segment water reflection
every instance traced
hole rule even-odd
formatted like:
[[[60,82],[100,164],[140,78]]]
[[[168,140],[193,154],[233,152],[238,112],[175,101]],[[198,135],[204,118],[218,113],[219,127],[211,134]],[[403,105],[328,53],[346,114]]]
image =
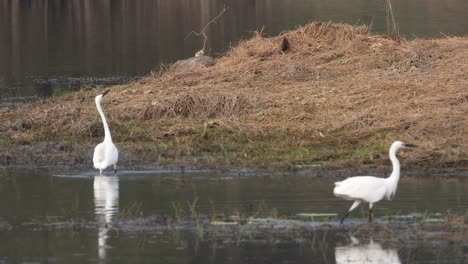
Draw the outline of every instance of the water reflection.
[[[94,177],[94,185],[93,183],[94,191],[95,215],[97,220],[99,224],[98,241],[98,254],[100,259],[102,260],[106,259],[106,252],[108,247],[107,242],[108,238],[109,226],[112,222],[113,218],[118,211],[119,205],[119,178],[116,176],[111,176],[99,175]]]
[[[351,245],[340,247],[335,247],[335,258],[337,264],[350,263],[368,263],[391,264],[397,264],[401,263],[397,251],[394,249],[383,249],[381,245],[371,240],[369,244],[360,244],[358,240],[352,237],[351,238],[352,242]]]
[[[166,63],[193,56],[203,45],[203,37],[184,38],[193,30],[200,30],[227,5],[230,9],[215,23],[210,25],[206,32],[208,37],[206,52],[216,55],[241,38],[246,38],[253,31],[258,30],[273,35],[313,20],[371,24],[374,32],[386,33],[386,17],[384,1],[357,0],[353,1],[287,0],[274,1],[270,0],[141,0],[137,1],[119,0],[1,0],[0,8],[0,97],[51,95],[54,89],[47,83],[36,84],[35,80],[40,77],[65,76],[69,77],[92,76],[131,76],[148,73],[162,62]],[[394,0],[393,5],[401,33],[406,36],[441,36],[441,32],[448,35],[467,35],[468,21],[466,17],[468,10],[468,0],[448,0],[444,1],[430,0]]]

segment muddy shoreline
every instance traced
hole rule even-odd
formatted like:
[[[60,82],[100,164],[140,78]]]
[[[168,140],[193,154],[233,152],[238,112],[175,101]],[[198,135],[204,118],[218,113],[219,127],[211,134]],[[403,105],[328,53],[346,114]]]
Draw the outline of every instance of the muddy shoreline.
[[[316,163],[309,166],[301,165],[297,166],[293,165],[278,167],[273,166],[269,168],[252,166],[248,167],[241,167],[223,164],[210,164],[203,161],[199,162],[174,161],[168,160],[163,161],[159,158],[155,159],[151,153],[142,153],[130,147],[120,149],[119,170],[153,170],[170,171],[174,173],[180,173],[198,170],[203,170],[211,172],[218,172],[224,175],[251,175],[255,176],[268,175],[272,176],[279,175],[288,175],[307,176],[321,178],[342,178],[354,175],[362,175],[366,174],[387,177],[391,171],[390,163],[378,162],[374,164],[353,164],[354,161],[347,160],[320,164]],[[8,145],[8,150],[0,154],[0,168],[6,169],[11,168],[37,169],[44,168],[52,170],[82,170],[87,171],[94,170],[92,163],[92,155],[93,145],[76,145],[71,148],[69,144],[51,143],[42,143],[40,144],[22,144]],[[445,167],[415,166],[403,163],[402,171],[403,176],[418,177],[468,177],[468,168],[463,160],[458,164],[449,164]]]

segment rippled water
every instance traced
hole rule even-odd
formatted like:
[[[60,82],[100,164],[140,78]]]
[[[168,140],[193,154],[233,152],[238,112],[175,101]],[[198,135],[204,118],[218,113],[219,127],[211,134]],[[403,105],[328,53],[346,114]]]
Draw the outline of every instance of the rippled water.
[[[266,34],[275,35],[284,30],[289,30],[313,20],[343,22],[347,23],[372,25],[372,32],[386,33],[386,13],[384,0],[325,1],[317,0],[163,0],[140,0],[136,1],[120,0],[1,0],[0,5],[0,99],[21,96],[48,96],[79,87],[79,81],[71,77],[99,77],[143,75],[158,67],[160,63],[169,63],[176,60],[193,56],[203,45],[203,38],[195,36],[185,38],[193,30],[200,30],[226,6],[230,9],[206,31],[208,38],[206,52],[216,57],[238,40],[251,36],[253,31],[262,31]],[[444,37],[448,35],[468,35],[468,0],[393,0],[393,9],[402,34],[407,38],[420,37]]]
[[[305,240],[296,234],[287,239],[243,238],[237,242],[229,228],[225,230],[227,239],[223,239],[224,235],[200,238],[193,231],[175,228],[168,230],[156,229],[149,231],[116,231],[109,227],[120,217],[142,219],[157,215],[173,215],[181,211],[189,212],[189,207],[196,200],[196,212],[211,215],[222,213],[229,214],[249,210],[264,210],[280,216],[291,217],[299,213],[341,213],[349,207],[351,203],[335,198],[332,193],[333,181],[303,176],[259,176],[205,172],[191,172],[183,173],[122,171],[116,176],[96,176],[92,173],[60,173],[43,170],[2,170],[0,174],[0,260],[7,263],[16,262],[99,263],[103,262],[122,263],[146,262],[179,263],[351,263],[361,263],[365,259],[372,259],[371,263],[392,263],[423,262],[436,259],[448,263],[461,263],[464,256],[463,249],[412,247],[396,248],[390,244],[382,244],[374,240],[358,241],[353,238],[344,239],[343,230],[317,231],[316,235],[321,243]],[[375,208],[375,217],[388,215],[419,212],[444,213],[448,211],[463,212],[468,209],[468,181],[457,179],[441,179],[403,178],[394,201],[378,203]],[[90,227],[74,229],[47,228],[48,223],[57,226],[60,222],[93,223]],[[364,207],[352,214],[351,218],[365,218],[366,211]],[[130,222],[130,227],[137,227],[139,222]]]

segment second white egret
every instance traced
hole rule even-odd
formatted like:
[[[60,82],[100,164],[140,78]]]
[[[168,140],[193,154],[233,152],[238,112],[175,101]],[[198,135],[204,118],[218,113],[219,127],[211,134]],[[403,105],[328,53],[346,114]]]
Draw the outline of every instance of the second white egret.
[[[400,164],[396,156],[396,152],[401,148],[414,147],[416,146],[411,144],[406,144],[400,141],[395,141],[391,146],[389,152],[390,159],[392,163],[393,169],[391,175],[387,178],[381,178],[370,176],[358,176],[349,178],[339,182],[335,182],[334,195],[343,199],[353,201],[354,202],[348,212],[341,218],[341,224],[349,214],[349,213],[357,207],[363,202],[369,203],[369,222],[372,222],[373,215],[372,214],[372,210],[373,204],[385,198],[390,201],[394,196],[396,192],[398,183],[400,176]]]

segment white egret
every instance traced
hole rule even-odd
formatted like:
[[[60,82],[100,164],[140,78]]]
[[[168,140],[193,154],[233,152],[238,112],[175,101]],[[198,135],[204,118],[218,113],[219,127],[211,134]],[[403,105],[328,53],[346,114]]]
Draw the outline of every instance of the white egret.
[[[100,171],[100,175],[102,175],[102,170],[103,170],[112,165],[113,165],[114,169],[114,173],[116,173],[117,167],[118,155],[118,151],[115,145],[113,144],[109,127],[104,114],[101,108],[101,104],[103,96],[105,96],[110,90],[106,90],[105,92],[95,97],[95,103],[98,111],[103,123],[105,136],[104,137],[104,141],[96,146],[94,151],[93,160],[94,167]]]
[[[369,222],[372,222],[372,210],[373,204],[385,198],[390,201],[394,196],[397,189],[397,185],[400,177],[400,165],[395,153],[401,148],[412,147],[416,146],[411,144],[406,144],[400,141],[395,141],[391,146],[389,152],[390,159],[394,170],[388,178],[381,178],[370,176],[358,176],[349,178],[339,182],[335,182],[334,195],[347,200],[354,201],[351,207],[341,220],[341,224],[349,214],[349,213],[357,207],[363,202],[369,203]]]

